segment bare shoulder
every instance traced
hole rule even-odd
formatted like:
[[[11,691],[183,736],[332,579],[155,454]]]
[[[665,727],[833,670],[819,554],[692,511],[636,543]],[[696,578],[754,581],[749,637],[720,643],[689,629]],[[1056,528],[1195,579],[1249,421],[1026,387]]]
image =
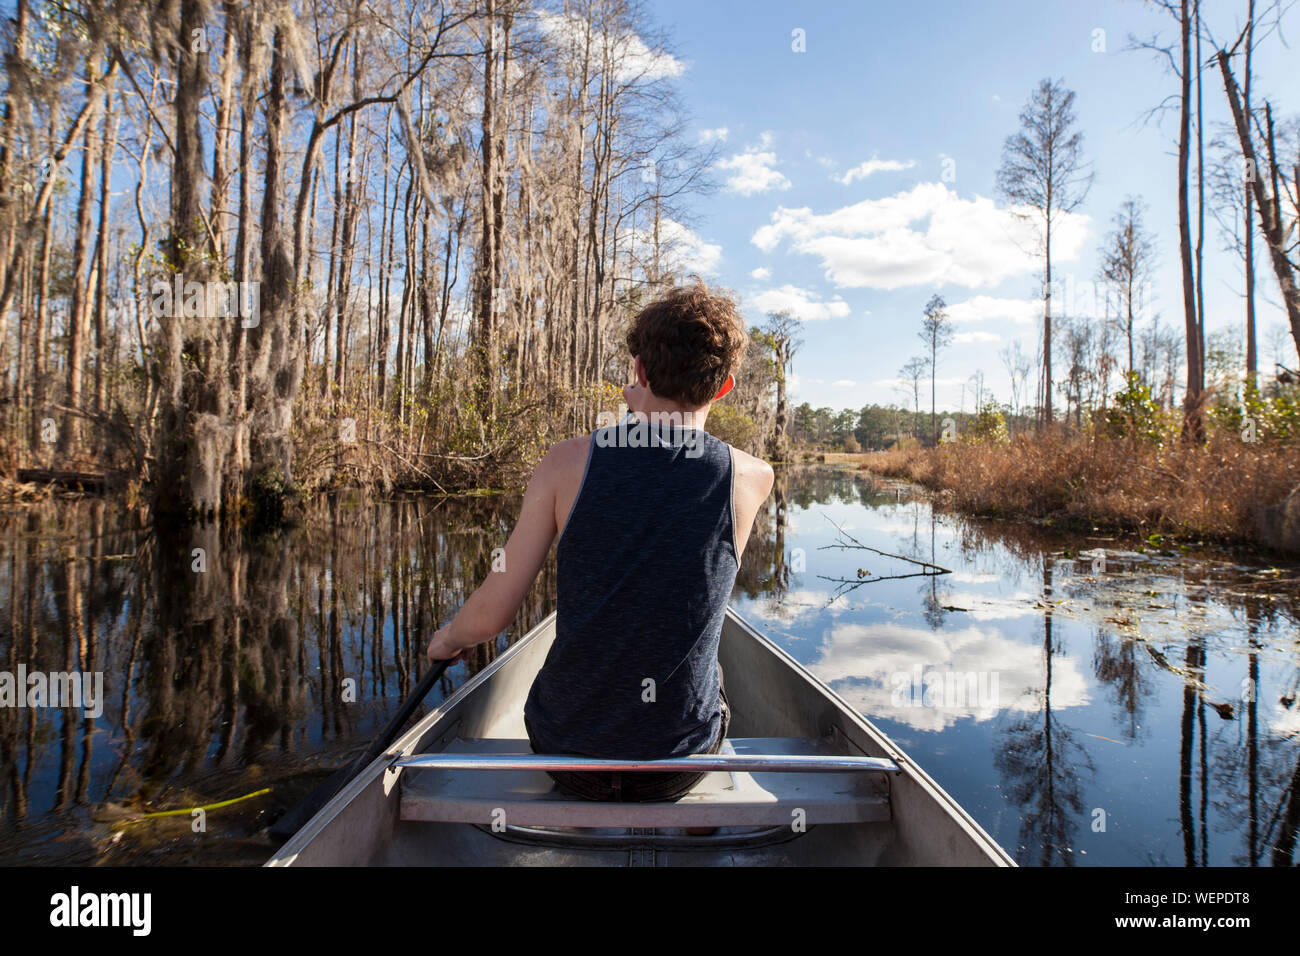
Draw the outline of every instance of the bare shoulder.
[[[534,482],[548,489],[553,502],[555,526],[557,530],[562,531],[570,514],[580,488],[590,450],[591,435],[584,435],[559,442],[551,447],[534,472]]]
[[[732,452],[738,478],[748,489],[762,497],[766,497],[774,482],[774,472],[770,464],[762,459],[733,447]]]
[[[585,464],[591,439],[591,435],[583,435],[558,442],[550,448],[544,460],[549,459],[554,465],[571,466],[576,460],[580,465]]]
[[[561,441],[552,446],[536,467],[534,473],[534,478],[562,478],[571,474],[575,469],[580,473],[585,466],[589,448],[590,436],[579,436],[574,438]]]

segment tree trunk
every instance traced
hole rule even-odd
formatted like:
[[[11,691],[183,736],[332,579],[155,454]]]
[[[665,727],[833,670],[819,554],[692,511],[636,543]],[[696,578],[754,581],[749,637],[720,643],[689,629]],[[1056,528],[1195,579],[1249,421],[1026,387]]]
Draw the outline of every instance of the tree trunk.
[[[301,324],[294,295],[294,268],[280,212],[284,156],[286,73],[286,40],[280,27],[274,34],[270,79],[264,100],[266,155],[262,210],[261,262],[261,314],[259,323],[249,331],[250,352],[249,395],[253,425],[250,437],[250,463],[259,511],[266,520],[279,520],[287,499],[295,491],[291,430],[293,405],[302,381],[302,357]],[[299,188],[308,189],[306,181]]]
[[[185,364],[207,371],[206,316],[200,317],[195,328],[187,328],[184,301],[174,301],[159,319],[158,375],[161,412],[154,508],[159,515],[184,521],[208,514],[220,507],[219,490],[210,479],[214,448],[196,441],[193,413],[211,410],[192,407],[200,387],[191,377],[187,387]],[[204,32],[204,4],[199,0],[181,0],[177,37],[174,153],[171,186],[171,233],[165,243],[168,264],[182,283],[206,283],[210,272],[204,256],[207,248],[199,188],[203,178],[202,102],[207,83],[206,56],[201,50],[192,50],[193,38]]]
[[[94,410],[97,416],[104,416],[107,411],[106,378],[104,371],[107,348],[106,328],[108,307],[109,235],[108,225],[110,212],[111,182],[119,116],[112,111],[113,86],[110,82],[105,88],[104,99],[103,143],[101,152],[99,220],[96,250],[97,271],[99,276],[95,309],[95,347],[96,351],[94,380],[95,396]]]
[[[40,448],[41,436],[46,409],[45,405],[48,365],[47,333],[49,314],[49,296],[52,248],[54,243],[54,210],[52,204],[47,207],[43,224],[40,262],[37,284],[38,303],[36,311],[32,353],[33,371],[31,393],[32,424],[30,442],[32,448]]]
[[[1244,256],[1246,294],[1246,360],[1247,394],[1255,393],[1258,389],[1258,366],[1255,300],[1254,250],[1253,246],[1254,232],[1251,186],[1248,181],[1243,184],[1245,209],[1244,214],[1245,249]],[[1250,96],[1252,77],[1252,62],[1255,0],[1249,0],[1248,22],[1246,26],[1245,67],[1243,82],[1243,110],[1248,122],[1251,115],[1251,103]]]
[[[495,0],[485,0],[484,29],[484,75],[481,126],[482,229],[477,282],[478,308],[478,326],[475,346],[478,414],[490,422],[494,412],[494,373],[496,362],[496,287],[498,279],[497,248],[496,149],[494,59],[494,34],[497,22]]]
[[[1196,290],[1191,238],[1188,179],[1190,147],[1191,66],[1191,18],[1188,8],[1188,0],[1181,0],[1181,79],[1178,176],[1179,228],[1187,354],[1187,389],[1184,401],[1184,436],[1196,441],[1203,439],[1200,397],[1203,376],[1199,343],[1200,335],[1196,304]]]
[[[1049,212],[1045,219],[1045,277],[1042,381],[1042,405],[1040,417],[1044,428],[1050,427],[1053,421],[1052,396],[1052,332],[1051,315],[1052,293],[1051,244],[1051,217]]]
[[[1204,160],[1203,135],[1202,78],[1200,0],[1196,0],[1195,10],[1196,112],[1197,174],[1197,234],[1195,252],[1196,301],[1198,340],[1198,351],[1201,366],[1200,389],[1204,389],[1205,334],[1203,258],[1204,224]]]
[[[83,378],[93,277],[90,238],[92,207],[95,190],[94,178],[99,140],[97,127],[100,93],[93,88],[86,93],[92,109],[85,125],[80,180],[80,191],[75,222],[71,293],[68,316],[65,404],[74,409],[81,410]],[[77,457],[80,452],[82,421],[79,415],[68,415],[60,431],[60,454],[64,459]],[[87,57],[87,76],[95,75],[97,57],[92,54]]]
[[[777,461],[785,460],[787,441],[788,408],[786,386],[786,375],[791,356],[791,347],[789,337],[774,320],[770,329],[772,360],[775,372],[776,396],[776,410],[772,429],[765,444],[765,452],[768,458]]]
[[[335,386],[335,415],[339,414],[346,382],[348,323],[347,310],[353,259],[356,220],[360,202],[356,191],[360,173],[357,167],[357,118],[355,112],[349,119],[347,175],[343,198],[343,217],[339,241],[340,253],[338,266],[337,285],[334,298],[336,314],[334,388]],[[360,54],[354,43],[353,101],[361,99],[360,82]],[[339,212],[336,205],[336,219]]]
[[[1269,185],[1276,173],[1272,135],[1271,109],[1268,115],[1268,175],[1257,159],[1249,132],[1248,120],[1242,109],[1236,84],[1231,72],[1227,52],[1219,51],[1218,58],[1227,96],[1244,158],[1256,171],[1251,184],[1261,222],[1261,227],[1281,293],[1294,341],[1300,354],[1300,294],[1294,269],[1287,257],[1287,237],[1282,224],[1276,191],[1271,190]]]

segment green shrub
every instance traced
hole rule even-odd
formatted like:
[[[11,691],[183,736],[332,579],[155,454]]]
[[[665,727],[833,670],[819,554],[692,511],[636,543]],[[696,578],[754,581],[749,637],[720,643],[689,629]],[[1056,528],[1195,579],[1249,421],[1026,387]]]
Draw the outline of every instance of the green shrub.
[[[994,401],[990,400],[983,405],[967,424],[961,436],[963,442],[974,444],[1008,444],[1010,439],[1003,411]]]
[[[1240,401],[1235,395],[1226,395],[1212,404],[1208,413],[1211,426],[1216,430],[1229,436],[1237,436],[1247,442],[1286,443],[1300,438],[1300,386],[1286,386],[1275,389],[1272,395],[1261,395],[1257,389],[1248,387]]]
[[[751,445],[757,437],[757,426],[745,413],[734,406],[719,403],[712,406],[707,419],[706,428],[713,435],[733,446],[742,450],[751,450]]]
[[[1176,431],[1176,425],[1165,412],[1136,372],[1128,372],[1126,388],[1114,395],[1112,406],[1106,409],[1101,418],[1101,431],[1108,437],[1127,439],[1141,445],[1160,446],[1169,440]]]

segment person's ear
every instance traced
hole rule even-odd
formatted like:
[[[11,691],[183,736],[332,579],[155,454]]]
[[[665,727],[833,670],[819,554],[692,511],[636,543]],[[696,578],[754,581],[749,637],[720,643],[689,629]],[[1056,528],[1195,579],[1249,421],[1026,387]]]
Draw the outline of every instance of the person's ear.
[[[733,374],[729,374],[727,378],[716,395],[711,401],[717,401],[729,393],[735,387],[735,379]]]
[[[645,371],[644,365],[639,355],[634,356],[635,362],[635,373],[637,382],[640,386],[648,388],[648,378]]]

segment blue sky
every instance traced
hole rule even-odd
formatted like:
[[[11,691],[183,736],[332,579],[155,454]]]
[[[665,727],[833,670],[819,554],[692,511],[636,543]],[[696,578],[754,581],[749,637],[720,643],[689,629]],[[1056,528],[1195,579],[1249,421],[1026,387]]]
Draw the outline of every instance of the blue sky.
[[[691,202],[706,276],[738,292],[751,322],[761,322],[766,311],[788,304],[804,319],[804,347],[795,358],[795,400],[840,408],[899,401],[898,368],[922,347],[916,335],[923,307],[933,292],[943,295],[953,311],[959,342],[939,357],[939,404],[957,408],[963,383],[979,369],[999,400],[1011,398],[998,350],[1018,337],[1033,359],[1040,263],[1007,229],[993,190],[1004,139],[1018,128],[1018,113],[1041,78],[1058,78],[1077,93],[1076,114],[1096,180],[1077,217],[1054,236],[1054,273],[1073,287],[1078,311],[1087,311],[1101,242],[1126,194],[1145,199],[1158,257],[1150,310],[1164,327],[1182,322],[1177,226],[1176,111],[1143,125],[1144,114],[1177,89],[1177,79],[1152,52],[1126,50],[1131,36],[1176,42],[1176,23],[1140,0],[1121,2],[838,2],[803,8],[765,1],[656,0],[647,8],[672,37],[672,52],[685,66],[678,80],[698,135],[719,145],[718,193]],[[1206,329],[1244,324],[1241,268],[1206,213]],[[1284,65],[1295,57],[1274,36],[1256,54],[1256,98],[1270,96],[1277,113],[1290,117],[1300,106],[1300,72]],[[1273,276],[1257,242],[1261,361],[1272,364],[1266,332],[1284,321]],[[1206,140],[1229,115],[1218,69],[1204,72]],[[1207,2],[1205,17],[1216,38],[1236,37],[1246,4]],[[804,31],[805,53],[792,50],[795,29]]]

